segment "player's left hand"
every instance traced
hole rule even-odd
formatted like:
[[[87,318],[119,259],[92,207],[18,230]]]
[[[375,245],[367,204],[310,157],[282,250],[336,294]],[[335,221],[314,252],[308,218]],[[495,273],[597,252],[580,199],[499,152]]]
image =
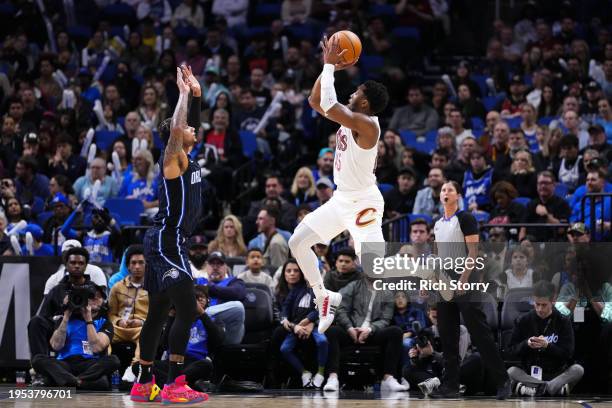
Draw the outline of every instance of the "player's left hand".
[[[325,35],[321,43],[321,47],[323,51],[323,58],[324,64],[331,64],[335,66],[335,70],[341,70],[347,68],[352,64],[347,64],[344,60],[343,56],[348,50],[341,50],[339,46],[338,38],[334,38],[328,39]]]
[[[176,81],[178,89],[181,94],[188,94],[190,89],[188,84],[185,81],[183,77],[183,72],[182,72],[180,67],[177,67],[177,76]]]
[[[194,97],[201,97],[201,88],[199,82],[195,77],[192,72],[191,66],[183,65],[182,64],[181,68],[185,82],[188,84],[192,92]]]

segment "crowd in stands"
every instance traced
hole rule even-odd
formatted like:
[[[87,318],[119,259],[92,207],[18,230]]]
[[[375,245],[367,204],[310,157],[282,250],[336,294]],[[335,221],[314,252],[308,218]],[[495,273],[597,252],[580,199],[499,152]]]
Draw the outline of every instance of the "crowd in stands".
[[[304,216],[332,198],[336,125],[314,112],[306,99],[321,69],[319,41],[323,35],[346,29],[359,34],[364,46],[360,62],[335,74],[338,99],[345,102],[360,82],[373,77],[389,88],[392,103],[379,118],[382,130],[375,173],[384,196],[388,238],[400,237],[415,254],[429,251],[433,222],[443,214],[439,193],[445,180],[456,180],[463,188],[462,210],[471,211],[486,228],[488,263],[477,279],[490,283],[489,296],[501,302],[517,288],[534,288],[535,310],[518,322],[505,347],[523,362],[510,370],[522,395],[566,395],[581,377],[602,373],[590,354],[580,349],[586,334],[573,332],[568,317],[584,306],[594,313],[589,335],[602,341],[598,352],[609,356],[612,292],[609,273],[583,280],[583,257],[596,266],[606,262],[588,245],[612,240],[612,166],[612,43],[609,11],[598,2],[525,1],[503,14],[505,19],[474,20],[473,8],[490,6],[487,1],[403,0],[350,1],[294,0],[273,1],[81,0],[74,2],[3,2],[0,53],[0,255],[63,256],[64,265],[47,282],[42,308],[29,324],[32,363],[39,381],[97,389],[107,386],[103,379],[120,365],[106,350],[124,342],[136,345],[148,303],[141,281],[146,261],[136,244],[142,236],[133,225],[146,227],[158,208],[159,159],[164,149],[157,126],[172,113],[178,97],[174,77],[178,64],[190,65],[202,88],[197,144],[189,156],[201,166],[206,186],[204,205],[189,251],[199,307],[187,351],[187,379],[192,385],[213,378],[216,350],[244,341],[248,285],[259,285],[270,292],[276,325],[269,344],[275,363],[287,362],[303,386],[338,390],[341,385],[341,351],[349,345],[381,346],[383,388],[394,391],[417,389],[429,394],[439,383],[441,351],[437,337],[434,296],[372,292],[346,235],[314,247],[326,287],[344,293],[336,325],[325,335],[316,332],[311,294],[287,244],[295,227]],[[486,375],[466,332],[461,332],[461,368],[467,393],[487,392]],[[66,284],[95,283],[89,309],[76,313],[64,307]],[[312,338],[316,349],[309,363],[295,350]],[[526,328],[528,319],[545,328],[544,341]],[[120,264],[118,273],[109,277],[96,265]],[[535,365],[545,372],[537,382],[524,380]],[[541,243],[563,243],[564,250],[553,255]],[[421,342],[412,322],[419,321],[429,340]],[[167,370],[160,350],[157,378]],[[612,390],[612,382],[591,390]]]

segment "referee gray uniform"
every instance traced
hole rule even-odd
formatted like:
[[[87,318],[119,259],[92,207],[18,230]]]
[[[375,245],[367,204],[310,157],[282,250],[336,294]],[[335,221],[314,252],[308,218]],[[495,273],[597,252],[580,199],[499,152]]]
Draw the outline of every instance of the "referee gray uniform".
[[[504,364],[496,347],[491,330],[486,321],[486,317],[482,308],[479,293],[467,291],[463,295],[455,297],[451,302],[442,301],[438,303],[438,325],[444,357],[444,365],[445,371],[443,383],[446,388],[453,391],[458,391],[459,385],[459,330],[461,313],[473,343],[481,354],[482,360],[487,369],[487,373],[498,387],[503,386],[508,377]],[[468,253],[465,236],[478,235],[478,224],[471,212],[459,211],[449,218],[442,218],[437,221],[434,227],[434,234],[439,257],[467,257]],[[451,271],[446,271],[451,279],[459,279],[461,275]]]

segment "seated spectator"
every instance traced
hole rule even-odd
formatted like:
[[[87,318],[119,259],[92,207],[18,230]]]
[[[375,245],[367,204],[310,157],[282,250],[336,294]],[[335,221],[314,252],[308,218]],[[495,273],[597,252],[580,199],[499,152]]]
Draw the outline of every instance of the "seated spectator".
[[[453,132],[457,149],[461,149],[460,148],[464,139],[469,136],[473,136],[471,130],[464,127],[465,123],[465,119],[462,112],[459,109],[455,108],[450,110],[449,117],[449,125]]]
[[[0,255],[4,256],[8,256],[12,255],[11,244],[8,236],[5,231],[6,229],[7,221],[5,215],[0,211]]]
[[[469,167],[465,172],[463,179],[463,189],[464,207],[471,211],[490,211],[492,206],[490,198],[490,192],[493,180],[493,168],[487,162],[480,148],[475,148],[469,155]]]
[[[523,222],[526,215],[526,208],[521,204],[514,201],[513,200],[518,197],[518,192],[513,185],[506,181],[501,181],[494,184],[490,192],[490,196],[491,200],[494,204],[490,214],[489,224],[499,224],[518,223]]]
[[[578,146],[580,150],[584,149],[589,143],[589,133],[581,126],[584,126],[576,110],[568,110],[563,113],[563,124],[565,128],[565,135],[575,135],[579,142],[579,146]]]
[[[51,291],[55,287],[68,275],[68,273],[65,267],[66,257],[69,252],[68,251],[72,248],[80,248],[81,244],[78,240],[71,239],[64,242],[61,248],[61,255],[64,262],[53,275],[48,278],[46,282],[43,294],[47,296]],[[84,274],[87,275],[92,282],[99,286],[108,286],[106,276],[100,267],[87,263]]]
[[[316,193],[317,201],[309,203],[310,210],[314,210],[324,204],[332,198],[334,189],[334,185],[330,179],[326,177],[320,177],[316,183]]]
[[[171,22],[172,27],[183,26],[188,26],[200,29],[202,29],[204,25],[204,13],[202,7],[198,3],[193,0],[183,0],[174,11]]]
[[[61,247],[67,238],[60,231],[71,213],[72,209],[71,205],[67,197],[60,193],[56,193],[50,204],[51,206],[52,216],[44,223],[43,228],[45,234],[43,239],[46,243],[50,243],[56,247]]]
[[[508,96],[502,101],[497,110],[498,110],[503,118],[520,116],[522,103],[525,103],[525,86],[520,75],[514,75],[512,78],[508,87]]]
[[[115,254],[117,247],[121,242],[121,232],[118,224],[115,219],[111,216],[107,208],[95,208],[91,210],[91,216],[92,230],[77,232],[71,229],[75,220],[81,211],[80,205],[68,218],[62,226],[60,233],[68,239],[74,239],[78,238],[82,240],[84,248],[88,250],[91,262],[106,263],[112,263],[115,258]]]
[[[605,197],[595,197],[591,199],[581,200],[575,203],[569,219],[572,223],[577,222],[584,222],[591,231],[594,231],[594,237],[597,241],[606,240],[610,235],[612,216],[612,205],[611,200]],[[606,172],[602,169],[594,169],[588,172],[586,179],[586,189],[587,193],[603,193],[606,180]],[[592,224],[591,215],[592,211],[595,215],[595,225]],[[591,205],[595,207],[593,211]]]
[[[413,209],[413,213],[427,215],[433,218],[435,218],[444,214],[443,206],[440,200],[440,194],[442,186],[446,180],[441,169],[437,168],[432,168],[429,172],[427,180],[428,186],[418,191]],[[459,205],[460,209],[464,209],[463,200],[459,200]]]
[[[460,84],[457,89],[458,95],[458,108],[461,109],[462,113],[465,118],[469,118],[476,117],[483,119],[485,118],[486,111],[484,105],[473,95],[471,90],[468,84]]]
[[[36,165],[36,160],[30,156],[25,156],[18,159],[15,169],[15,178],[16,196],[19,198],[27,196],[34,196],[44,200],[49,196],[49,179],[44,175],[37,172]]]
[[[538,129],[537,122],[536,124],[537,118],[536,109],[533,105],[529,103],[524,103],[521,108],[521,115],[522,121],[520,125],[520,128],[525,136],[530,152],[535,155],[536,153],[540,151],[540,147],[536,135]]]
[[[196,285],[194,289],[197,303],[197,314],[191,327],[190,335],[185,352],[183,373],[189,386],[197,390],[202,390],[200,382],[209,381],[213,373],[213,364],[210,357],[224,342],[224,332],[209,315],[208,310],[210,300],[208,296],[208,287],[203,285]],[[161,387],[166,381],[169,369],[169,360],[157,360],[154,364],[153,371],[157,384]],[[171,310],[168,317],[162,337],[162,342],[165,346],[165,349],[168,353],[168,337],[174,321],[174,310]]]
[[[11,231],[14,227],[23,222],[27,222],[24,212],[23,208],[19,200],[15,197],[11,197],[6,200],[6,203],[3,210],[8,222],[6,228],[7,228],[7,232]]]
[[[529,260],[529,255],[526,249],[521,246],[516,246],[512,252],[511,259],[511,268],[504,271],[500,278],[500,283],[508,289],[508,290],[518,288],[529,288],[533,287],[533,283],[538,280],[536,278],[536,273],[531,267]]]
[[[599,157],[604,158],[608,163],[612,162],[612,146],[607,142],[607,138],[605,130],[602,125],[596,124],[589,127],[588,131],[589,135],[589,142],[588,149],[593,149],[599,153]]]
[[[135,345],[135,352],[132,361],[134,363],[140,360],[140,346],[139,341],[140,333],[148,312],[148,305],[149,301],[147,292],[143,287],[144,282],[145,264],[146,262],[142,245],[131,245],[126,252],[126,262],[129,273],[125,278],[113,286],[110,292],[109,299],[109,320],[113,324],[114,336],[112,339],[112,344],[127,342]]]
[[[137,151],[133,158],[133,167],[131,172],[124,175],[123,182],[117,196],[121,198],[134,199],[142,201],[144,208],[149,212],[155,213],[159,204],[158,197],[158,179],[155,174],[155,165],[153,161],[153,157],[150,151],[141,149]]]
[[[283,190],[283,186],[278,175],[267,176],[265,183],[265,195],[264,199],[257,201],[251,203],[248,214],[249,219],[255,220],[262,209],[263,209],[265,200],[272,198],[278,198],[281,202],[281,215],[278,220],[277,225],[280,228],[288,230],[292,230],[294,228],[296,220],[296,208],[293,204],[282,198]]]
[[[488,292],[500,300],[503,300],[503,290],[497,291],[502,275],[510,263],[509,258],[510,251],[508,243],[509,235],[507,229],[500,227],[493,227],[489,230],[488,237],[488,244],[485,250],[486,257],[485,261],[485,265],[481,273],[481,282],[489,282],[493,284],[489,286]]]
[[[106,161],[101,158],[95,158],[89,165],[89,174],[83,175],[76,180],[73,186],[78,201],[82,201],[89,198],[94,199],[99,206],[103,207],[106,200],[117,196],[119,190],[119,186],[115,178],[106,175]],[[100,182],[99,188],[93,188],[96,181]],[[94,190],[97,194],[93,197]]]
[[[392,184],[395,180],[397,176],[397,169],[394,165],[393,161],[393,157],[389,151],[384,141],[385,140],[379,140],[378,143],[376,165],[375,172],[376,178],[379,183]]]
[[[470,167],[470,160],[469,158],[471,153],[477,146],[476,139],[471,135],[464,138],[460,145],[460,148],[456,156],[446,168],[444,168],[445,174],[447,178],[456,181],[461,185],[463,182],[463,178],[465,171]]]
[[[55,329],[49,341],[52,349],[57,353],[56,357],[39,354],[32,358],[32,367],[38,373],[51,379],[50,384],[62,387],[66,386],[92,390],[108,390],[110,386],[108,376],[118,369],[120,364],[117,356],[107,354],[107,349],[113,336],[113,326],[106,315],[104,306],[106,299],[105,288],[93,285],[90,290],[94,292],[88,300],[88,306],[78,309],[71,306],[66,307],[62,319],[57,320]],[[79,263],[81,270],[81,284],[85,283],[82,273],[87,262],[86,257],[72,255],[72,263]],[[62,304],[66,306],[69,302],[67,296]]]
[[[567,202],[562,198],[554,194],[555,188],[555,176],[549,171],[543,171],[538,174],[537,181],[537,187],[538,197],[533,200],[528,204],[526,212],[525,223],[535,223],[558,224],[569,219],[571,211]],[[522,227],[519,234],[519,239],[528,234],[533,235],[538,242],[551,240],[556,234],[555,228],[528,228]]]
[[[207,238],[203,235],[193,235],[189,241],[188,254],[192,276],[195,278],[201,278],[199,277],[207,278],[206,267],[206,262],[209,252],[208,248],[209,244]]]
[[[57,175],[50,178],[49,186],[50,196],[46,199],[45,204],[45,208],[51,207],[51,202],[57,192],[62,194],[66,197],[72,202],[76,202],[76,198],[74,194],[72,183],[66,176],[62,175]]]
[[[208,278],[198,278],[194,280],[197,285],[204,285],[208,286],[208,293],[210,301],[206,313],[216,321],[222,322],[225,326],[225,339],[224,343],[229,345],[240,344],[244,335],[244,328],[245,310],[242,302],[246,294],[244,282],[237,278],[228,275],[228,268],[225,261],[225,256],[220,252],[216,251],[211,253],[207,260],[207,272]]]
[[[571,364],[574,351],[574,333],[571,320],[561,315],[554,307],[555,295],[553,283],[539,280],[534,287],[534,309],[526,314],[519,318],[512,332],[510,343],[510,351],[516,357],[521,359],[521,366],[513,366],[508,369],[508,373],[514,384],[517,395],[538,396],[546,394],[553,396],[568,396],[571,390],[582,377],[584,373],[583,367],[577,364]]]
[[[289,191],[285,195],[286,200],[291,203],[296,207],[305,204],[316,201],[316,195],[315,180],[311,169],[307,167],[301,167],[296,173]]]
[[[242,280],[246,283],[260,283],[266,285],[270,288],[270,293],[273,293],[275,289],[273,278],[263,269],[264,263],[262,250],[258,248],[253,248],[248,251],[246,259],[246,269],[237,276],[237,278]]]
[[[313,176],[315,181],[319,181],[319,178],[326,177],[333,181],[334,152],[335,151],[328,147],[327,148],[323,148],[319,151],[316,168],[312,169]]]
[[[555,286],[555,294],[559,293],[560,288],[571,282],[575,282],[577,278],[577,269],[576,248],[570,245],[565,252],[564,256],[563,269],[560,271],[555,273],[551,279],[551,283]],[[574,223],[568,230],[568,236],[576,236],[580,234],[584,234],[586,232],[583,223]]]
[[[399,171],[397,178],[397,185],[392,189],[384,194],[385,206],[385,216],[390,219],[397,217],[401,215],[411,213],[413,209],[417,193],[416,174],[413,169],[409,167],[405,167]]]
[[[416,344],[416,336],[420,334],[415,332],[413,329],[413,322],[418,321],[422,329],[427,328],[427,320],[423,309],[412,305],[408,296],[405,292],[401,291],[395,292],[395,307],[393,319],[393,324],[401,329],[403,333],[403,349],[402,358],[404,362],[408,355],[409,350]]]
[[[37,256],[53,256],[55,255],[53,246],[49,244],[43,243],[42,239],[44,234],[44,232],[41,227],[36,224],[28,224],[27,227],[20,231],[21,235],[26,235],[25,244],[21,248],[22,255]],[[29,233],[31,237],[31,240],[27,238]]]
[[[600,125],[605,131],[605,133],[608,138],[612,138],[612,110],[609,101],[605,98],[601,98],[598,102],[598,112],[599,114],[596,120],[596,124]]]
[[[389,128],[396,129],[400,132],[406,130],[414,132],[418,137],[422,137],[428,132],[436,129],[439,121],[438,113],[430,106],[424,102],[424,96],[422,90],[419,86],[413,85],[408,88],[406,95],[406,100],[409,104],[395,108],[393,115],[389,124]]]
[[[362,278],[363,273],[357,268],[356,261],[357,257],[354,249],[350,247],[340,249],[336,253],[335,264],[335,268],[326,273],[324,277],[324,285],[326,289],[337,292],[351,282]]]
[[[268,207],[259,211],[256,223],[259,235],[249,242],[248,248],[252,248],[256,247],[263,242],[263,245],[260,247],[263,252],[265,263],[275,270],[287,260],[289,252],[288,241],[288,237],[284,236],[282,231],[277,228],[279,213],[276,208]]]
[[[509,174],[504,178],[514,186],[515,186],[520,197],[524,197],[535,198],[537,195],[537,176],[533,161],[532,156],[525,146],[514,153],[511,164]]]
[[[453,130],[449,126],[445,126],[438,129],[436,140],[436,148],[433,153],[434,155],[436,154],[445,156],[446,162],[437,166],[429,166],[432,167],[437,167],[444,168],[449,161],[453,159],[457,156],[458,147],[455,141]],[[432,163],[436,161],[432,154]]]
[[[390,325],[393,314],[393,301],[391,292],[374,290],[371,281],[365,276],[350,283],[341,290],[342,300],[336,314],[336,324],[329,329],[326,334],[329,344],[328,370],[329,374],[324,391],[338,391],[340,387],[337,374],[339,369],[340,347],[345,347],[350,344],[359,345],[363,344],[379,346],[383,352],[383,379],[381,383],[381,391],[407,391],[410,386],[400,384],[395,378],[399,373],[399,362],[397,356],[401,354],[402,344],[402,333],[400,328]]]
[[[57,138],[55,155],[49,160],[49,170],[53,175],[60,174],[65,175],[73,182],[85,172],[86,166],[86,160],[82,157],[76,154],[73,154],[73,138],[65,133]]]
[[[510,129],[508,124],[504,121],[499,121],[493,129],[493,138],[487,155],[491,160],[494,165],[496,173],[501,174],[509,168],[511,164],[509,141]]]
[[[561,161],[553,168],[553,173],[557,176],[559,183],[566,184],[571,194],[576,189],[584,178],[585,172],[582,160],[582,156],[579,155],[579,148],[578,139],[574,134],[569,134],[562,137],[559,144]]]
[[[247,253],[247,249],[244,240],[242,230],[242,224],[238,218],[234,215],[231,214],[224,217],[221,221],[217,230],[216,237],[208,245],[208,252],[220,251],[230,257],[236,257],[245,256]]]
[[[281,327],[287,332],[280,348],[280,352],[283,357],[301,377],[303,388],[321,388],[324,381],[324,375],[328,354],[328,342],[326,336],[319,332],[315,324],[319,313],[315,310],[314,293],[307,285],[303,275],[298,267],[299,276],[283,302],[280,314]],[[314,377],[310,371],[306,368],[294,353],[296,346],[311,339],[315,342],[317,351],[317,371]],[[288,278],[293,281],[293,277]]]

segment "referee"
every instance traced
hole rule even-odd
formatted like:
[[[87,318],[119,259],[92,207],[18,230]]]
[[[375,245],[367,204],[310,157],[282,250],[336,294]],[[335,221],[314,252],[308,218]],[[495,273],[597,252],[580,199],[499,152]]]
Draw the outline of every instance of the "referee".
[[[459,396],[459,340],[460,312],[473,342],[480,353],[487,372],[497,386],[497,399],[507,399],[511,393],[511,384],[502,359],[496,348],[492,334],[479,300],[479,293],[456,290],[454,299],[450,301],[442,301],[438,303],[438,327],[443,351],[445,372],[441,386],[430,396],[441,398],[453,398]],[[440,197],[444,207],[444,216],[435,223],[434,232],[438,256],[453,259],[463,258],[464,263],[468,257],[473,259],[477,258],[479,237],[477,221],[472,214],[458,209],[458,201],[461,197],[461,188],[456,181],[448,181],[442,187]],[[461,275],[453,271],[448,271],[449,278],[463,283],[468,283],[472,270],[466,268]]]

